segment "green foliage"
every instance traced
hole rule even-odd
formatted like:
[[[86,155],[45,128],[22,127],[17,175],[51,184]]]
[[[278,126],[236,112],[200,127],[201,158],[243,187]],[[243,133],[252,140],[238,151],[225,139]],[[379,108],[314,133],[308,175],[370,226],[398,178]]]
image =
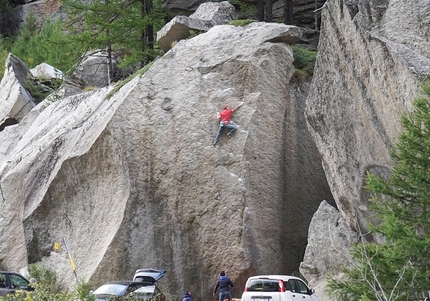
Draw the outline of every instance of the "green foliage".
[[[340,280],[332,280],[328,283],[333,293],[340,301],[345,300],[353,301],[358,300],[419,300],[429,288],[430,272],[430,259],[429,255],[430,237],[430,170],[430,82],[426,82],[423,86],[423,96],[415,99],[413,112],[402,117],[402,124],[404,129],[391,153],[394,164],[391,176],[387,179],[376,175],[368,174],[366,188],[374,194],[371,207],[379,220],[378,224],[372,226],[372,232],[382,234],[386,240],[382,243],[358,244],[353,250],[352,254],[355,261],[353,267],[345,270],[346,279]]]
[[[90,294],[91,287],[90,283],[80,282],[73,292],[64,292],[57,286],[55,273],[50,270],[34,264],[29,267],[30,276],[35,279],[35,283],[32,284],[36,290],[30,292],[18,291],[13,295],[8,295],[4,297],[0,297],[0,301],[77,301],[75,300],[84,301],[94,301],[95,297]]]
[[[247,3],[243,1],[239,0],[228,0],[235,8],[238,11],[240,11],[241,15],[248,16],[255,16],[256,14],[256,5],[254,4]]]
[[[74,292],[75,300],[84,301],[93,301],[95,300],[95,296],[90,293],[91,292],[93,288],[91,284],[89,283],[83,282],[79,282],[78,286],[77,287]]]
[[[150,63],[146,65],[142,68],[131,75],[126,79],[124,81],[117,83],[117,85],[106,95],[105,99],[109,99],[125,85],[133,79],[138,76],[141,76],[147,72],[151,66],[152,66],[153,62],[150,62]]]
[[[294,63],[293,63],[296,69],[296,71],[295,75],[300,78],[302,78],[311,77],[313,74],[317,53],[316,51],[312,51],[298,46],[292,46],[294,59]]]
[[[251,23],[256,22],[256,20],[250,19],[245,19],[243,20],[234,20],[230,22],[229,21],[229,25],[237,26],[241,27]]]
[[[2,37],[0,34],[0,80],[3,78],[5,69],[5,63],[7,59],[9,52],[12,46],[11,47],[12,43],[11,40],[8,38]]]
[[[14,43],[11,52],[24,61],[30,69],[44,62],[56,68],[65,72],[71,71],[74,66],[85,49],[83,43],[72,43],[69,39],[64,23],[60,20],[52,21],[47,21],[41,29],[35,24],[34,17],[30,16],[25,22],[21,30],[17,39]]]
[[[86,4],[81,1],[75,0],[64,0],[71,16],[69,29],[73,31],[72,40],[81,43],[86,43],[88,49],[104,49],[109,45],[113,52],[121,58],[121,67],[131,66],[138,63],[149,62],[162,52],[154,44],[155,33],[164,26],[165,12],[161,9],[162,0],[150,1],[153,4],[149,12],[147,10],[148,0],[132,1],[111,0],[107,1],[103,0],[96,0]]]
[[[62,83],[62,80],[58,79],[54,79],[49,83],[50,85],[49,86],[37,80],[31,79],[33,78],[28,78],[25,83],[25,87],[26,89],[30,94],[32,96],[35,103],[38,103],[44,100],[49,94],[53,93],[59,89]]]

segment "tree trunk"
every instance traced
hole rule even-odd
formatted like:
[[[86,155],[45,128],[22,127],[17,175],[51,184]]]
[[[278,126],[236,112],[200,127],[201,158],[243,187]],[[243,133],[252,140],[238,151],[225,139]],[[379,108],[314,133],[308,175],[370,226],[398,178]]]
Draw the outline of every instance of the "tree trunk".
[[[293,23],[293,0],[285,0],[284,3],[284,23],[288,25],[292,25]]]
[[[147,64],[152,60],[152,58],[150,54],[151,50],[153,50],[154,46],[154,31],[153,26],[149,23],[143,30],[141,34],[142,48],[142,53],[146,53],[142,60],[141,65],[142,63],[142,67]],[[149,15],[152,11],[153,7],[153,0],[143,0],[142,3],[141,13],[142,19]]]
[[[273,4],[274,0],[266,0],[265,7],[265,21],[268,22],[272,22],[273,20]]]
[[[264,13],[265,5],[265,0],[257,0],[256,7],[256,14],[257,20],[263,22],[265,19]]]
[[[112,46],[111,41],[109,38],[106,43],[107,53],[107,63],[108,81],[109,86],[114,80],[113,70],[112,55]],[[109,37],[110,35],[109,29],[106,29],[106,36]],[[109,2],[111,1],[107,0],[106,3],[108,5],[111,3]]]
[[[107,43],[107,58],[108,76],[108,80],[109,86],[114,80],[114,76],[112,58],[112,48],[111,43],[109,40]],[[109,35],[109,31],[107,31],[108,36]]]

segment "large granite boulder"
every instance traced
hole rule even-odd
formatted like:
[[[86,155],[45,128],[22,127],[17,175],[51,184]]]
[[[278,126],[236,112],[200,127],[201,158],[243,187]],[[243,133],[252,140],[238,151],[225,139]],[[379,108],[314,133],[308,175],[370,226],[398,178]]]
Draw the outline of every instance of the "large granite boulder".
[[[369,194],[364,190],[365,177],[368,172],[387,176],[392,163],[389,152],[401,130],[400,119],[402,114],[411,110],[413,98],[420,92],[420,80],[430,74],[430,27],[427,26],[430,13],[430,4],[427,0],[357,1],[332,0],[328,2],[323,11],[323,26],[320,37],[319,49],[311,92],[307,100],[306,114],[310,130],[323,157],[324,168],[338,207],[350,227],[365,233],[372,216],[368,207]]]
[[[288,42],[297,41],[301,28],[279,24],[254,23],[244,27],[221,25],[191,39],[184,40],[155,62],[144,75],[133,79],[120,88],[104,88],[64,98],[44,107],[37,106],[38,111],[7,131],[0,132],[0,141],[6,141],[15,132],[14,144],[0,162],[0,179],[2,214],[0,221],[0,255],[6,268],[16,270],[30,263],[41,262],[54,270],[60,282],[68,289],[76,284],[61,240],[66,238],[77,268],[77,276],[96,285],[106,281],[131,278],[136,268],[149,267],[163,268],[168,271],[160,283],[167,294],[175,295],[186,289],[191,289],[197,299],[212,299],[211,292],[220,271],[225,269],[236,284],[232,296],[239,297],[247,276],[259,273],[291,273],[297,270],[305,248],[309,223],[321,200],[332,198],[320,164],[321,159],[305,126],[304,107],[309,83],[288,85],[294,71],[292,49]],[[213,147],[212,142],[218,126],[215,113],[227,104],[236,105],[241,101],[246,102],[234,115],[234,121],[241,126],[232,139],[223,135],[219,147]],[[61,244],[60,252],[54,252],[52,244],[57,241]]]

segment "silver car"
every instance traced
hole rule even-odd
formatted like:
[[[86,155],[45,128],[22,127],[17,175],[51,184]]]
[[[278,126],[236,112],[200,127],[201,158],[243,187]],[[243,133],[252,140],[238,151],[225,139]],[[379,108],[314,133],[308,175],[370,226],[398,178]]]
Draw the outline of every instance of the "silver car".
[[[254,276],[249,278],[246,283],[242,296],[241,301],[314,301],[318,301],[314,290],[309,288],[304,281],[297,277],[285,275],[262,275],[260,276]]]
[[[6,271],[0,271],[0,296],[5,296],[9,294],[14,294],[17,290],[32,291],[35,289],[30,285],[30,283],[26,278],[21,275],[17,273]]]

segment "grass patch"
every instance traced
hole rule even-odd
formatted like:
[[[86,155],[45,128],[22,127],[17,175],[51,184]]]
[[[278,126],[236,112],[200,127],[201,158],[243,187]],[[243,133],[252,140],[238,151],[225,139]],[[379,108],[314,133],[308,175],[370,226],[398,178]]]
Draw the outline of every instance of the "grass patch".
[[[242,27],[251,23],[256,22],[256,20],[250,19],[246,19],[242,20],[233,20],[228,23],[230,25],[241,27]]]

